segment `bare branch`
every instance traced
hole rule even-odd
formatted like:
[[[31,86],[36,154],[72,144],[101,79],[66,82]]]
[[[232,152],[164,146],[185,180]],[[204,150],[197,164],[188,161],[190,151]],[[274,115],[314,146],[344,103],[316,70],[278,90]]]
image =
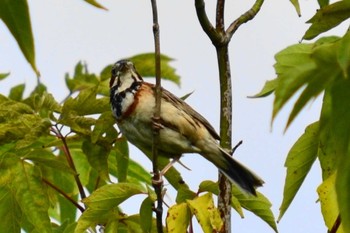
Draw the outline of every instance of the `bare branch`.
[[[162,92],[161,87],[161,75],[160,52],[160,44],[159,27],[158,20],[157,5],[156,0],[151,0],[152,7],[153,21],[153,29],[155,48],[155,52],[156,84],[154,92],[155,96],[155,110],[153,120],[155,124],[160,123],[161,99]],[[153,143],[152,148],[153,158],[152,160],[154,177],[152,178],[157,182],[152,182],[157,196],[157,204],[155,209],[157,222],[157,229],[158,233],[162,233],[163,231],[162,217],[163,209],[162,205],[163,203],[163,198],[162,189],[163,183],[158,181],[162,180],[161,179],[158,167],[158,151],[157,146],[159,143],[159,127],[153,127]]]
[[[197,16],[202,28],[211,40],[214,45],[219,44],[222,42],[223,36],[219,34],[210,22],[205,11],[205,4],[203,0],[195,0],[195,5]]]
[[[231,24],[226,31],[226,35],[228,40],[230,40],[237,29],[243,24],[253,19],[260,10],[262,5],[264,2],[264,0],[256,0],[256,1],[252,7],[246,12],[243,14],[232,23]]]
[[[225,0],[219,0],[217,1],[216,12],[216,30],[221,33],[224,34],[225,30],[224,16]]]

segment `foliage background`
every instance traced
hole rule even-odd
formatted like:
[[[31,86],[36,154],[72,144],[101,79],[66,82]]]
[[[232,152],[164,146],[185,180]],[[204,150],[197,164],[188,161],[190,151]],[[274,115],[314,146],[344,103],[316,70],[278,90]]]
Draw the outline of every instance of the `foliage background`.
[[[300,40],[307,27],[304,22],[312,16],[318,4],[312,1],[301,1],[302,17],[298,18],[293,8],[288,1],[275,0],[266,2],[255,20],[244,26],[236,33],[231,44],[231,59],[233,75],[234,106],[233,121],[234,140],[244,140],[244,144],[238,149],[236,156],[263,177],[267,184],[262,190],[274,205],[273,209],[277,217],[282,196],[285,171],[283,167],[285,156],[292,145],[303,132],[306,125],[316,120],[319,114],[320,98],[301,114],[283,136],[283,131],[290,107],[281,112],[274,123],[272,132],[270,126],[272,107],[272,97],[257,100],[247,99],[246,96],[255,94],[262,87],[265,80],[274,78],[273,61],[274,54],[288,45],[296,43]],[[34,0],[29,2],[36,48],[37,65],[41,73],[42,80],[58,100],[62,99],[69,93],[64,83],[64,75],[68,70],[71,74],[76,63],[82,59],[87,62],[89,71],[98,73],[105,66],[121,58],[144,52],[153,51],[152,24],[149,1],[104,1],[103,5],[110,11],[97,10],[81,1],[54,1],[46,2]],[[214,50],[206,36],[202,31],[196,18],[193,1],[181,1],[158,2],[161,31],[161,51],[178,60],[173,63],[182,79],[181,89],[172,83],[163,82],[163,86],[180,96],[195,90],[195,92],[187,101],[200,112],[217,128],[219,116],[217,71]],[[311,173],[296,198],[279,225],[280,232],[320,232],[325,230],[319,209],[319,205],[315,203],[317,196],[316,190],[321,178],[318,166]],[[25,82],[27,86],[27,93],[35,86],[36,80],[35,75],[25,61],[12,37],[3,24],[0,24],[0,38],[0,72],[11,72],[11,76],[0,83],[0,93],[7,93],[10,87]],[[198,156],[189,156],[183,159],[184,163],[190,165],[192,172],[183,170],[183,176],[193,188],[197,187],[200,181],[206,179],[216,179],[216,169]],[[238,215],[233,216],[233,231],[248,232],[272,232],[266,224],[247,213],[245,220],[241,221]],[[245,1],[241,3],[227,2],[226,14],[229,22],[250,6],[252,1]],[[151,163],[134,148],[130,155],[151,171]],[[207,11],[214,13],[215,5],[207,1]],[[134,206],[130,212],[138,212],[138,206]],[[131,203],[126,203],[129,209]]]

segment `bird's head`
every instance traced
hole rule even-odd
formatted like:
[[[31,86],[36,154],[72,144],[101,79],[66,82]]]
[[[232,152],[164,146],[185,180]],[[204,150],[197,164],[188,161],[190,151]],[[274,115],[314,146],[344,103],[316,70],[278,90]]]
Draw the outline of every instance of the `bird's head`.
[[[141,77],[137,72],[134,65],[131,61],[127,60],[121,60],[117,62],[112,66],[110,84],[110,88],[117,86],[117,88],[122,90],[127,88],[131,86],[133,82],[141,82],[143,81]]]

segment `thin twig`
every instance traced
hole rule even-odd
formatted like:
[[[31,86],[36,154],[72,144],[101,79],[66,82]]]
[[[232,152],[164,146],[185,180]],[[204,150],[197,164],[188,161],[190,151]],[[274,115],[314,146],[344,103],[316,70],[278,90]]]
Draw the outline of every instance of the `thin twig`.
[[[55,190],[63,196],[75,206],[83,213],[86,210],[81,206],[74,200],[69,196],[62,190],[56,186],[46,179],[44,178],[42,178],[42,181]]]
[[[253,19],[260,10],[262,5],[264,2],[264,0],[256,0],[256,1],[252,7],[238,18],[233,22],[231,24],[227,29],[226,32],[228,42],[229,41],[233,35],[236,30],[243,24]]]
[[[336,233],[339,228],[339,227],[341,223],[341,219],[340,214],[339,214],[336,220],[333,225],[331,230],[327,232],[332,233]]]
[[[83,186],[81,182],[74,163],[69,149],[68,145],[66,141],[66,137],[62,135],[61,131],[60,130],[56,124],[54,129],[53,127],[52,129],[52,133],[53,131],[60,140],[61,138],[61,140],[63,144],[62,149],[64,153],[69,166],[74,172],[74,178],[78,187],[79,192],[82,199],[86,198],[86,195]]]
[[[153,29],[155,48],[155,58],[156,80],[156,84],[154,92],[155,94],[155,110],[153,118],[154,123],[160,125],[161,97],[162,93],[161,86],[161,74],[160,51],[160,44],[159,27],[158,18],[157,5],[156,0],[151,0],[152,7],[153,21]],[[154,127],[153,132],[153,147],[152,145],[153,158],[152,162],[153,166],[153,173],[154,175],[153,179],[158,182],[152,182],[157,196],[157,204],[155,209],[156,215],[157,225],[157,229],[158,233],[162,233],[163,231],[162,217],[163,209],[162,205],[163,203],[163,196],[162,189],[163,183],[158,181],[162,180],[161,179],[158,167],[158,151],[157,146],[159,143],[159,127]]]
[[[217,0],[216,11],[216,30],[222,34],[225,32],[224,16],[225,0]]]

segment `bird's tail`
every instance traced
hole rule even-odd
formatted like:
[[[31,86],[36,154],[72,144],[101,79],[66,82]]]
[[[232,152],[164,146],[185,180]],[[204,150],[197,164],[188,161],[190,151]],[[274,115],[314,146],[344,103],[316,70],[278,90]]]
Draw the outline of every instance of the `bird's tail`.
[[[232,182],[236,184],[240,187],[245,191],[256,196],[256,192],[255,188],[259,187],[263,185],[264,181],[259,177],[243,165],[230,156],[226,151],[219,147],[219,149],[222,155],[213,154],[209,153],[204,156],[210,161],[215,164],[220,171]]]

